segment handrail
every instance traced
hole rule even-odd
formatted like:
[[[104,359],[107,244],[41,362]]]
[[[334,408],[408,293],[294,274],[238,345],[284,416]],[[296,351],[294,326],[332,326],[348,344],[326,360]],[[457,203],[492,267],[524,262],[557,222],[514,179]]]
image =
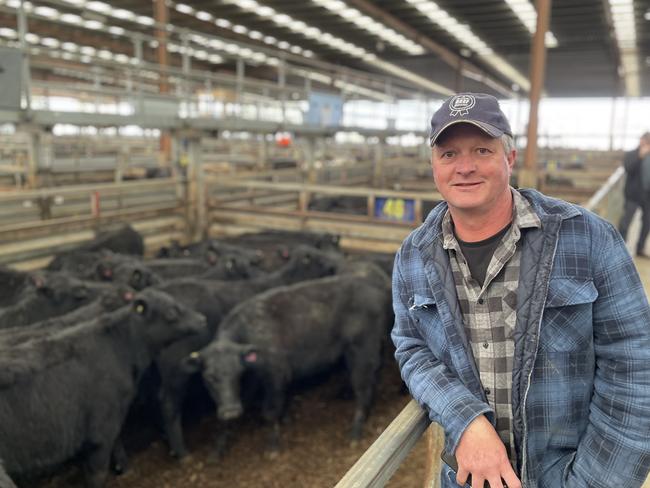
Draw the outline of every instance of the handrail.
[[[616,169],[610,176],[607,180],[592,197],[591,197],[586,206],[586,208],[593,211],[603,202],[606,197],[612,190],[619,181],[623,178],[625,171],[622,166]]]
[[[382,488],[395,472],[430,424],[428,417],[415,400],[411,400],[371,446],[337,484],[335,488]]]

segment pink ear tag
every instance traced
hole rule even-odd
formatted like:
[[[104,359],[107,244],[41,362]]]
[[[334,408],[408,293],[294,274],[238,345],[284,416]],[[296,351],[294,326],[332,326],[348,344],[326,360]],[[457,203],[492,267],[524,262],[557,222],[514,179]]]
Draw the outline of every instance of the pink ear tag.
[[[128,291],[124,293],[124,300],[128,302],[130,302],[133,300],[134,296],[134,295],[132,292]]]
[[[258,359],[257,354],[256,352],[250,352],[245,355],[244,360],[249,363],[255,363],[257,360]]]

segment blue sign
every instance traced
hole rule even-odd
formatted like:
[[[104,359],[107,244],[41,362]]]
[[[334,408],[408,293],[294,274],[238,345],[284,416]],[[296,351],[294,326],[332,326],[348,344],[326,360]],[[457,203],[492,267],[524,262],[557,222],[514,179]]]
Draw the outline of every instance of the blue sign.
[[[374,216],[383,220],[388,220],[404,222],[415,222],[415,207],[414,200],[409,199],[385,197],[377,197],[375,203]]]
[[[305,116],[305,121],[309,124],[324,127],[337,127],[341,125],[343,114],[343,100],[340,95],[322,92],[312,91],[309,95],[309,109]]]

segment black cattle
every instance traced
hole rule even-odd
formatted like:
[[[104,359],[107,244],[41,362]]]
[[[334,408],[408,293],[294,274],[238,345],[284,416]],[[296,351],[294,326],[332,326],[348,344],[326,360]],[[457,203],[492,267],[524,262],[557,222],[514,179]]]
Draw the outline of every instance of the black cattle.
[[[191,258],[169,258],[165,259],[155,259],[144,261],[145,266],[162,279],[170,279],[186,277],[194,277],[203,274],[211,269],[211,265],[204,261]]]
[[[181,423],[181,408],[190,376],[181,366],[181,361],[190,353],[204,347],[212,340],[222,318],[238,303],[256,294],[273,287],[332,274],[341,263],[342,257],[336,254],[319,251],[307,246],[297,247],[289,262],[281,270],[255,279],[226,282],[192,279],[170,281],[157,288],[171,295],[182,303],[206,316],[208,325],[208,332],[178,342],[161,352],[156,363],[159,370],[162,383],[160,398],[164,426],[173,456],[182,457],[188,454],[183,441]]]
[[[255,248],[263,250],[266,246],[283,245],[289,247],[301,245],[308,245],[322,250],[339,251],[339,236],[327,233],[275,230],[267,230],[262,232],[252,233],[247,233],[236,236],[222,238],[223,243]]]
[[[127,285],[136,290],[142,290],[148,287],[162,283],[163,279],[151,270],[144,261],[136,260],[128,262],[123,262],[111,268],[110,272],[105,272],[106,279],[118,283]]]
[[[371,405],[376,377],[381,361],[381,349],[386,337],[391,305],[390,290],[373,283],[374,272],[365,275],[349,274],[318,279],[270,290],[240,304],[223,319],[215,340],[205,348],[186,359],[185,366],[189,371],[201,370],[204,381],[218,408],[218,417],[222,420],[234,419],[243,413],[239,387],[243,373],[249,372],[262,383],[262,411],[264,418],[273,423],[272,447],[277,448],[279,423],[286,401],[286,391],[291,382],[314,375],[330,368],[342,358],[347,366],[350,382],[356,398],[356,406],[351,433],[353,439],[359,438]]]
[[[32,340],[38,336],[52,333],[74,325],[94,319],[106,313],[111,312],[130,303],[134,297],[134,293],[131,288],[124,286],[115,286],[102,291],[96,299],[91,302],[65,314],[29,324],[24,326],[4,328],[0,329],[0,347],[7,347],[19,344],[27,340]]]
[[[113,271],[117,266],[124,265],[133,265],[141,263],[141,259],[130,255],[119,254],[106,250],[101,251],[65,253],[56,256],[48,265],[47,269],[53,271],[64,271],[84,280],[101,281],[113,281]]]
[[[144,255],[144,239],[135,229],[128,224],[124,224],[114,230],[104,231],[97,233],[95,239],[80,246],[79,251],[99,251],[103,249],[109,250],[115,253],[142,256]]]
[[[241,262],[245,262],[253,266],[258,264],[260,256],[259,252],[238,246],[221,242],[215,239],[207,239],[203,241],[184,246],[177,241],[172,241],[170,245],[161,248],[158,252],[157,258],[193,258],[205,260],[210,264],[215,264],[221,259],[238,258]]]
[[[107,289],[107,285],[83,281],[64,273],[47,273],[32,275],[33,288],[23,293],[22,298],[13,305],[0,311],[0,328],[15,327],[22,326],[67,313],[92,301],[103,291]]]
[[[4,460],[6,470],[15,480],[54,468],[69,459],[81,456],[85,463],[87,487],[98,488],[105,484],[111,451],[119,434],[129,406],[135,394],[139,379],[160,349],[179,339],[204,330],[205,319],[159,291],[148,289],[137,295],[132,306],[122,308],[93,320],[27,341],[17,346],[0,350],[0,459]]]
[[[14,304],[19,298],[24,289],[29,286],[30,282],[29,277],[29,273],[15,270],[4,267],[0,267],[0,307],[5,307]]]

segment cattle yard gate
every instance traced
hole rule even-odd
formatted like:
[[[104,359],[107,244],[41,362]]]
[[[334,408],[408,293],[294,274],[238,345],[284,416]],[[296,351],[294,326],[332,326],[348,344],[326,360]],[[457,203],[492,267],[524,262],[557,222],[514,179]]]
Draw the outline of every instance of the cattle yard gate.
[[[57,186],[27,190],[10,188],[0,191],[0,264],[25,269],[44,267],[54,254],[70,249],[92,238],[95,230],[104,230],[121,222],[129,222],[144,236],[147,252],[151,254],[172,240],[188,243],[208,236],[215,237],[265,229],[304,230],[339,234],[343,248],[379,252],[394,252],[404,238],[440,199],[432,182],[430,168],[420,155],[386,155],[379,165],[376,160],[338,160],[326,165],[280,169],[251,168],[254,162],[225,164],[229,154],[209,155],[195,147],[189,147],[187,164],[182,171],[174,171],[170,177],[121,181],[107,182]],[[591,197],[599,202],[589,204],[612,222],[617,220],[622,208],[620,185],[623,170],[612,173],[617,164],[606,156],[590,163],[589,169],[540,172],[540,185],[547,193],[586,205]]]

